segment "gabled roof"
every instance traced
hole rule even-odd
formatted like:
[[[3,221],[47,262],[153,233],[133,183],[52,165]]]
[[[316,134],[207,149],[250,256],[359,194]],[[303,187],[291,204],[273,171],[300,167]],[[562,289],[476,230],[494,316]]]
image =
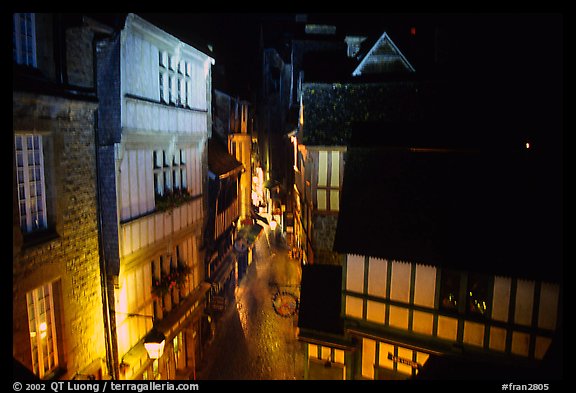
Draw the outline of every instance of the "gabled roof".
[[[243,167],[242,163],[238,161],[231,155],[228,152],[225,145],[213,137],[213,138],[208,139],[208,161],[209,171],[216,175],[218,178],[222,179],[241,171]]]
[[[352,73],[353,76],[358,76],[368,74],[393,73],[400,72],[415,72],[414,68],[385,31],[376,42],[362,58],[358,65]]]

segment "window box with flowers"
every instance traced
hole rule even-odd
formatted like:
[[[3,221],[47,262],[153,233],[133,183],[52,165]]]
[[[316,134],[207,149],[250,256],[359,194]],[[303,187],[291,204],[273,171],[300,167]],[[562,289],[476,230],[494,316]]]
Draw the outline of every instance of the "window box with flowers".
[[[187,276],[191,273],[191,268],[183,262],[178,262],[177,267],[175,268],[171,268],[170,272],[167,274],[163,272],[160,279],[154,279],[152,287],[152,293],[156,299],[169,293],[171,289],[176,287],[181,288],[186,282]]]
[[[165,190],[164,195],[157,195],[155,201],[157,211],[166,211],[177,207],[195,198],[185,189],[181,190]]]

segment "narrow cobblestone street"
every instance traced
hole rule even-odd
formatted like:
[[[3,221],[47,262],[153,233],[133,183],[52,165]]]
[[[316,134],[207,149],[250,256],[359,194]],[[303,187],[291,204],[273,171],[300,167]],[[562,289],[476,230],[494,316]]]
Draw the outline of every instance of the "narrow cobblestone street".
[[[289,301],[300,296],[301,268],[299,262],[288,257],[288,249],[281,238],[276,240],[267,227],[256,242],[253,261],[235,291],[234,298],[229,304],[217,323],[215,336],[204,357],[197,375],[199,380],[285,380],[304,379],[304,348],[302,343],[297,340],[297,315],[294,311],[294,304]],[[283,296],[275,296],[278,292]]]

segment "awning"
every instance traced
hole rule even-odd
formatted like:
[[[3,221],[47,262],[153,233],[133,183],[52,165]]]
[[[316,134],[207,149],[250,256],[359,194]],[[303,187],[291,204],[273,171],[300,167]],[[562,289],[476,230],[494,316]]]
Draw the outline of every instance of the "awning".
[[[251,207],[250,214],[253,219],[262,221],[262,222],[267,225],[269,224],[268,219],[256,213],[255,209],[252,205]]]
[[[256,224],[248,225],[243,227],[238,231],[237,238],[246,241],[248,247],[252,247],[255,242],[263,230],[263,226]]]

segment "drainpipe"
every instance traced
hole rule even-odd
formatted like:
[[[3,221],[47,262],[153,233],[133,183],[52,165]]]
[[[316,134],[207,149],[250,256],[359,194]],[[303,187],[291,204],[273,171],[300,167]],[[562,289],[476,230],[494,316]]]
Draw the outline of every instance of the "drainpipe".
[[[101,190],[99,168],[99,161],[98,122],[96,115],[95,124],[95,141],[96,175],[96,203],[98,227],[98,240],[100,268],[100,275],[102,295],[103,305],[103,315],[105,328],[106,356],[107,367],[110,375],[113,380],[119,380],[118,372],[119,368],[116,363],[114,355],[113,334],[110,312],[111,312],[109,295],[109,281],[107,272],[105,256],[103,251],[102,230]]]

